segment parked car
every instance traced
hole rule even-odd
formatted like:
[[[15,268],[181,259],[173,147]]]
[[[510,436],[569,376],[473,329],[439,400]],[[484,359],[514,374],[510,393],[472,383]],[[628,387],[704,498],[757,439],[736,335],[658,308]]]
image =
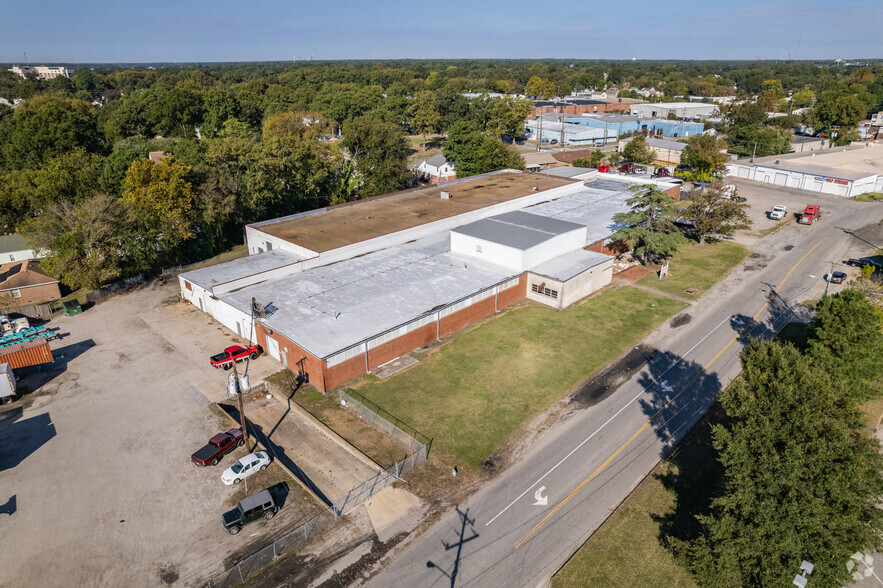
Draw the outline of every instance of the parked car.
[[[261,519],[271,520],[278,511],[279,507],[271,491],[272,487],[258,492],[241,500],[235,509],[222,514],[222,525],[225,531],[231,534],[236,534],[246,525]]]
[[[637,171],[634,163],[630,162],[626,162],[621,165],[617,168],[618,173],[623,174],[633,174],[637,173]]]
[[[782,220],[787,214],[787,207],[784,205],[775,205],[769,214],[769,218],[773,220]]]
[[[257,472],[265,470],[271,460],[266,452],[257,452],[247,455],[240,459],[224,471],[221,478],[225,485],[238,484],[243,480]]]
[[[214,436],[210,439],[208,444],[192,454],[191,459],[195,464],[200,466],[217,465],[223,456],[230,452],[235,448],[244,445],[244,437],[241,429],[231,429],[224,433],[220,433]]]
[[[830,273],[825,275],[825,280],[831,283],[835,283],[839,284],[843,282],[847,278],[847,274],[843,272],[839,271],[834,271],[836,272]]]
[[[210,358],[210,362],[213,367],[227,370],[231,369],[234,363],[237,363],[249,358],[254,360],[263,354],[263,349],[258,345],[252,345],[248,347],[244,347],[239,345],[235,345],[226,348],[222,353],[215,355]]]
[[[883,262],[880,262],[868,257],[864,257],[859,259],[851,258],[846,261],[846,264],[851,266],[858,267],[870,266],[874,268],[874,271],[883,271]]]

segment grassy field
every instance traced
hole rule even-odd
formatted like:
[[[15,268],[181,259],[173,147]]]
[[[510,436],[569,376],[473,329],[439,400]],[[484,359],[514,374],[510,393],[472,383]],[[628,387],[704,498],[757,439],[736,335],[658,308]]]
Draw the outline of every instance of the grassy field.
[[[879,192],[872,192],[870,193],[861,194],[855,197],[855,200],[861,202],[874,202],[883,200],[883,193]]]
[[[535,305],[524,306],[458,334],[453,340],[436,352],[425,355],[419,365],[386,381],[362,382],[358,391],[434,440],[434,449],[455,456],[460,467],[478,468],[483,460],[502,447],[516,430],[561,398],[575,385],[641,339],[664,320],[684,307],[683,303],[629,287],[608,290],[565,312]]]
[[[690,299],[697,299],[709,288],[748,256],[748,249],[738,244],[724,241],[703,245],[692,243],[684,247],[672,258],[668,276],[659,281],[655,272],[646,276],[637,282],[641,285]]]

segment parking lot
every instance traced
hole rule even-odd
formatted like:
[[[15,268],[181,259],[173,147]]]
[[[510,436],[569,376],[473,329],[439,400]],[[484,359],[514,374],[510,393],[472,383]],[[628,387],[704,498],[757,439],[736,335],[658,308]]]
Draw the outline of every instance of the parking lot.
[[[194,585],[268,543],[270,537],[298,524],[322,508],[295,484],[277,518],[248,526],[235,537],[223,532],[219,517],[247,494],[244,485],[226,487],[219,478],[223,470],[247,452],[240,447],[214,468],[197,468],[188,456],[216,433],[231,428],[232,423],[211,405],[226,396],[226,372],[209,367],[208,356],[235,342],[242,342],[207,316],[177,301],[177,281],[165,286],[152,285],[135,292],[111,298],[78,316],[53,318],[49,325],[68,335],[51,344],[57,363],[22,380],[25,385],[43,384],[36,393],[5,408],[0,415],[0,505],[0,565],[7,585],[36,586],[103,585]],[[275,463],[248,480],[248,494],[288,477]],[[248,368],[253,382],[279,369],[277,362],[263,356]]]

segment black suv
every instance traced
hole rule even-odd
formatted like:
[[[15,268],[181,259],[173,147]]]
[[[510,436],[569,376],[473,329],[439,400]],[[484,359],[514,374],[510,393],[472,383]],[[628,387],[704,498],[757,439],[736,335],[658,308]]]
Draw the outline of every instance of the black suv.
[[[237,534],[245,525],[263,518],[269,520],[278,512],[279,506],[268,488],[241,500],[236,508],[225,513],[222,517],[222,525],[229,534]]]
[[[883,271],[883,263],[875,260],[868,257],[864,257],[859,259],[851,258],[847,260],[846,264],[852,266],[859,267],[863,267],[869,265],[873,267],[875,271]]]

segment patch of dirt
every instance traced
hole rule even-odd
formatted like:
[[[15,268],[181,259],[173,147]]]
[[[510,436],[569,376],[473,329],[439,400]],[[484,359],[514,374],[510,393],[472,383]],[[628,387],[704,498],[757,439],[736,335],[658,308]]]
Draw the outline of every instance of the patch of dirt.
[[[764,268],[768,265],[769,257],[760,253],[752,253],[747,259],[743,267],[743,271],[750,272],[759,270]]]
[[[490,477],[494,477],[501,472],[505,464],[505,460],[502,456],[495,453],[484,459],[481,463],[482,470]]]
[[[687,324],[692,321],[692,316],[689,314],[680,314],[673,319],[670,323],[670,327],[677,328]]]
[[[179,573],[174,565],[170,564],[166,564],[158,570],[157,574],[159,578],[164,584],[169,585],[176,583],[179,579]]]
[[[570,396],[570,401],[576,404],[576,408],[586,408],[594,405],[610,395],[621,385],[641,369],[655,354],[655,350],[649,346],[642,344],[633,348],[626,354],[610,364],[580,384]]]

